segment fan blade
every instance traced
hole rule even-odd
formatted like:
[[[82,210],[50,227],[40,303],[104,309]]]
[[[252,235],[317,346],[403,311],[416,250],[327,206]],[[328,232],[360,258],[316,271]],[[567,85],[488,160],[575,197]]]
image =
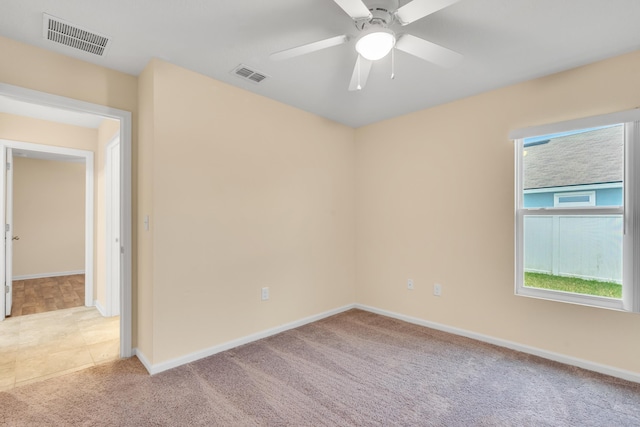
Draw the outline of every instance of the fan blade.
[[[460,54],[444,47],[406,33],[397,40],[395,47],[400,50],[429,62],[433,63],[442,67],[448,68],[452,67],[462,60],[463,56]]]
[[[372,15],[367,6],[360,0],[334,0],[351,18],[355,20],[366,19],[371,19]]]
[[[420,19],[458,2],[460,0],[414,0],[409,3],[401,7],[396,11],[395,15],[401,25],[406,25]]]
[[[368,60],[359,55],[358,56],[349,86],[349,91],[361,90],[366,84],[371,68],[373,61]]]
[[[349,38],[345,35],[341,35],[307,44],[293,48],[284,50],[270,55],[270,60],[282,60],[310,53],[327,48],[346,43]]]

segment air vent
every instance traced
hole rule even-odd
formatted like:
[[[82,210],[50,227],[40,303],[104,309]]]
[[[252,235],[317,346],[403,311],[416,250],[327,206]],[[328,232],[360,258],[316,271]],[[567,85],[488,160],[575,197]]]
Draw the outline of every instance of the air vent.
[[[43,13],[43,34],[44,38],[52,42],[65,45],[69,47],[100,56],[104,56],[111,43],[109,37],[81,28],[75,25],[52,16]]]
[[[248,67],[245,65],[241,64],[232,71],[233,74],[246,80],[250,81],[254,83],[260,83],[268,77],[265,73],[259,72]]]

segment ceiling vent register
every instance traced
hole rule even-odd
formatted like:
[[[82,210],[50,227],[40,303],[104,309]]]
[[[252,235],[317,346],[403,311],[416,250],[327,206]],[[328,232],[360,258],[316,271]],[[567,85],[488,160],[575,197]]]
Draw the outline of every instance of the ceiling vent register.
[[[43,35],[46,40],[100,56],[104,56],[111,43],[109,37],[82,28],[49,15],[43,13]]]
[[[259,83],[265,80],[268,76],[265,74],[252,69],[251,68],[241,64],[232,71],[232,73],[239,77],[254,83]]]

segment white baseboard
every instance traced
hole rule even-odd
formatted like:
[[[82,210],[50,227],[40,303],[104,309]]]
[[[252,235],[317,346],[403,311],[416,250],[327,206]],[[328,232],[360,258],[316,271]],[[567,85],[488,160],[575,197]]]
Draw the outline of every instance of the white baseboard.
[[[151,375],[153,375],[152,371],[153,367],[146,356],[137,348],[134,348],[132,352],[134,356],[136,356]]]
[[[153,375],[197,360],[255,341],[295,328],[335,315],[348,310],[354,308],[355,304],[351,304],[342,307],[304,318],[237,339],[218,345],[157,364],[151,364],[147,358],[136,348],[135,353],[150,374]]]
[[[498,346],[533,355],[546,359],[577,367],[634,382],[640,383],[640,374],[638,373],[600,364],[590,361],[569,356],[541,349],[481,334],[409,316],[360,304],[355,304],[354,308],[393,318],[414,324],[465,337],[492,344]]]
[[[26,275],[14,276],[12,280],[25,280],[41,278],[56,277],[66,276],[71,275],[85,274],[85,270],[78,270],[74,271],[57,272],[49,273],[42,273]]]
[[[103,317],[107,317],[105,309],[103,307],[98,300],[94,300],[94,305],[99,312]]]

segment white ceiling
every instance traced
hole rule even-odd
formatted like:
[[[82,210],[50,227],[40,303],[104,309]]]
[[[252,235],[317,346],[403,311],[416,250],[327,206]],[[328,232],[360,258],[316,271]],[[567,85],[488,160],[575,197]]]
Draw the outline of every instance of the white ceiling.
[[[401,52],[396,53],[396,78],[391,81],[389,56],[374,64],[367,86],[360,92],[347,91],[356,57],[354,41],[301,57],[278,62],[269,59],[270,53],[341,34],[358,35],[353,22],[333,0],[189,0],[64,0],[0,0],[0,35],[137,76],[153,56],[245,89],[339,122],[356,127],[600,60],[605,58],[640,49],[640,0],[464,0],[407,26],[403,30],[463,54],[465,59],[453,69],[443,69]],[[113,43],[105,58],[49,43],[42,38],[42,12],[113,38]],[[271,77],[258,85],[241,79],[230,73],[241,62]]]

